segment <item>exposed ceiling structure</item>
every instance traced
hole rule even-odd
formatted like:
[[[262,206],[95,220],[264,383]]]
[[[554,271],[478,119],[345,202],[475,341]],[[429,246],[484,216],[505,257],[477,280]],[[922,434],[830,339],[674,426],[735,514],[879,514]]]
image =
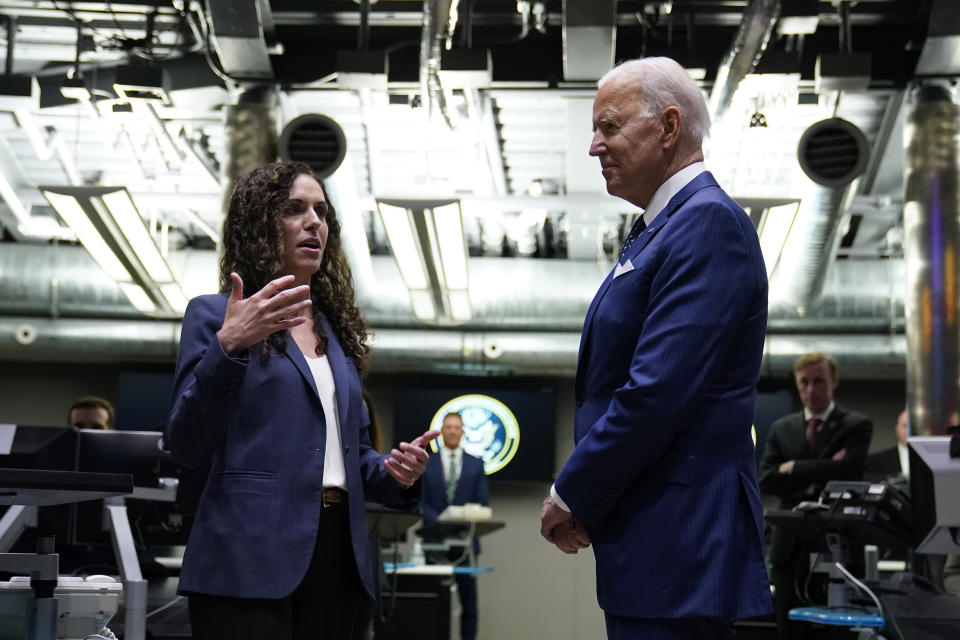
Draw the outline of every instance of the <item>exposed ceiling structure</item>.
[[[363,310],[379,336],[382,369],[436,365],[459,371],[571,372],[582,317],[638,210],[606,195],[596,159],[587,156],[595,81],[614,60],[665,54],[680,60],[701,84],[716,118],[706,147],[708,168],[758,223],[771,277],[771,335],[767,363],[786,362],[810,332],[834,337],[851,359],[902,361],[902,122],[916,78],[952,76],[959,29],[946,0],[745,0],[601,1],[451,0],[393,1],[208,0],[204,2],[44,2],[5,0],[0,7],[0,38],[7,62],[0,84],[0,328],[18,338],[0,350],[0,359],[50,359],[55,350],[90,357],[93,344],[105,359],[169,359],[175,344],[176,303],[142,313],[79,244],[78,233],[52,205],[50,187],[125,187],[185,297],[214,291],[223,193],[238,170],[271,156],[285,126],[303,114],[324,114],[342,129],[346,156],[328,183],[340,216]],[[417,311],[414,288],[398,268],[378,201],[458,200],[469,275],[467,316],[452,315],[433,279],[433,300],[443,311],[432,321]],[[796,144],[813,123],[834,116],[850,121],[863,133],[859,177],[852,185],[818,186],[801,171]],[[119,340],[109,347],[110,321],[138,325],[168,347],[137,353],[136,340]],[[71,322],[102,327],[103,339],[67,336]],[[554,331],[554,354],[536,331]],[[435,355],[431,362],[418,362],[413,352]],[[817,269],[798,274],[804,260]]]

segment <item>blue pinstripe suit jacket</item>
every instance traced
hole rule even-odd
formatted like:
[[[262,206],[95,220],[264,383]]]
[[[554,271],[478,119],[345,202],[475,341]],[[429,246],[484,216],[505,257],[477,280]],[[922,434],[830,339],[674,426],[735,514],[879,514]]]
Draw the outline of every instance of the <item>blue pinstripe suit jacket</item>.
[[[575,449],[556,480],[557,492],[590,532],[597,563],[598,601],[605,612],[624,616],[662,618],[712,616],[739,618],[767,614],[772,608],[763,554],[762,511],[750,433],[767,317],[767,279],[757,235],[746,213],[720,189],[710,173],[703,172],[678,192],[627,252],[634,270],[605,279],[588,310],[582,335],[576,380]]]

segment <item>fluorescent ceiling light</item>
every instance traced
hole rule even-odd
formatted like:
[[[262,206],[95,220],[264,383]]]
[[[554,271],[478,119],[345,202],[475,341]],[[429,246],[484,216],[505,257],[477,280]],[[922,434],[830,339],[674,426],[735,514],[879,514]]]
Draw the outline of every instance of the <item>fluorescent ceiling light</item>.
[[[62,96],[66,98],[84,101],[90,100],[91,95],[82,78],[76,77],[63,79],[60,90]]]
[[[470,302],[467,294],[468,282],[467,255],[459,200],[447,199],[401,199],[377,202],[394,256],[411,296],[411,302],[418,319],[445,324],[456,324],[465,322],[471,318]]]
[[[152,313],[157,310],[156,306],[152,301],[142,286],[128,282],[117,282],[118,286],[134,307],[138,310],[144,313]]]
[[[418,245],[414,238],[414,232],[411,221],[406,208],[378,202],[378,206],[391,248],[405,283],[410,290],[420,290],[428,288],[427,277]]]
[[[115,71],[116,76],[113,88],[119,98],[124,101],[137,101],[160,102],[164,104],[170,104],[170,99],[163,87],[163,69],[149,64],[136,63],[117,67]]]
[[[468,293],[465,289],[461,291],[450,291],[448,297],[450,314],[452,319],[459,322],[465,322],[470,320],[472,316],[471,304]]]
[[[432,219],[436,228],[436,233],[446,286],[451,289],[464,290],[468,289],[468,277],[465,241],[463,233],[461,214],[459,203],[455,203],[434,207]]]
[[[0,172],[0,195],[16,218],[21,225],[26,224],[30,221],[31,216],[19,197],[14,187],[8,180],[4,172]]]
[[[125,236],[134,252],[140,259],[149,276],[159,282],[169,282],[174,280],[171,272],[152,237],[147,230],[142,218],[136,209],[126,189],[101,195],[101,199],[116,222],[121,232]],[[93,200],[94,207],[98,206],[97,200]],[[98,211],[102,216],[104,212]]]
[[[138,310],[148,313],[160,311],[181,314],[185,309],[187,300],[149,232],[126,189],[118,187],[41,187],[41,191],[97,263],[118,285],[123,293]]]
[[[766,211],[761,220],[758,232],[768,278],[772,275],[774,269],[780,258],[784,245],[794,221],[799,207],[799,201],[788,204],[770,207]]]
[[[101,235],[95,228],[78,202],[73,196],[65,195],[44,190],[43,194],[61,217],[74,232],[83,246],[110,278],[118,282],[130,280],[130,274],[106,243]]]
[[[437,313],[433,298],[432,292],[428,290],[410,290],[411,301],[414,312],[417,318],[423,321],[431,322],[437,320]]]
[[[172,309],[181,314],[185,311],[188,301],[179,284],[175,282],[165,284],[161,284],[160,289],[162,294]]]

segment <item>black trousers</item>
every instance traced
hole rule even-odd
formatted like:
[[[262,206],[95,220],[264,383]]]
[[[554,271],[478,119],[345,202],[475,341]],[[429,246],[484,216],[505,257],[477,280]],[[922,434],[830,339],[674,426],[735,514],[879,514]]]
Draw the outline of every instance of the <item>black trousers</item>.
[[[324,509],[321,515],[318,535],[310,565],[300,585],[287,597],[279,599],[258,599],[225,597],[202,594],[188,594],[189,612],[194,640],[339,640],[361,639],[367,628],[367,618],[371,611],[370,602],[359,579],[351,543],[347,507],[336,505]]]

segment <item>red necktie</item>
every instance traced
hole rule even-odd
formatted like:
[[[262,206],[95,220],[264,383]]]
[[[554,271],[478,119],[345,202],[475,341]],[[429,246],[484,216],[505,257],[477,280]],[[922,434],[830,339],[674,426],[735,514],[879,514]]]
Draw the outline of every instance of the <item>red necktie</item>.
[[[821,424],[821,420],[815,417],[809,419],[806,434],[806,439],[810,450],[813,451],[816,440],[819,425]]]

